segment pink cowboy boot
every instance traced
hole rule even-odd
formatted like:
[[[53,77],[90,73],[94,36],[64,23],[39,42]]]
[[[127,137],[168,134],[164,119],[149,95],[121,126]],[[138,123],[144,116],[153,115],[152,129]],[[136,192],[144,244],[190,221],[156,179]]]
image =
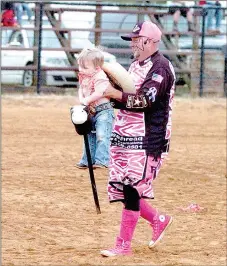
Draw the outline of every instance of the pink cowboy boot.
[[[149,221],[153,231],[152,238],[152,239],[149,243],[149,247],[152,248],[162,239],[167,228],[171,225],[173,218],[170,216],[166,215],[162,215],[158,213],[156,209],[152,207],[143,199],[141,199],[140,202],[140,209],[141,217]]]
[[[140,211],[135,211],[124,209],[123,208],[122,214],[122,218],[120,232],[120,236],[117,237],[115,247],[111,249],[102,250],[101,253],[102,256],[107,257],[117,256],[124,255],[130,255],[132,254],[131,247],[131,242],[136,225],[138,221],[140,215]]]

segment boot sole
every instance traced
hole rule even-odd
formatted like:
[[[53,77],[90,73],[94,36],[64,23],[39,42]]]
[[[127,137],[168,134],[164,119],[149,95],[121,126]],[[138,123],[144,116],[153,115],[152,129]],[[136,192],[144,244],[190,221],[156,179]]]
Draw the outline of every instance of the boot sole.
[[[123,256],[131,256],[132,254],[132,252],[124,253],[119,253],[119,254],[111,252],[112,251],[104,250],[103,250],[99,253],[104,257],[108,257]]]
[[[159,242],[163,237],[165,232],[169,227],[172,223],[173,222],[173,218],[171,217],[169,222],[165,228],[162,233],[159,237],[155,242],[151,244],[149,242],[149,248],[152,248],[156,246],[156,244],[160,243]]]
[[[104,250],[99,253],[104,257],[112,257],[118,255],[113,253],[112,253],[107,250]]]

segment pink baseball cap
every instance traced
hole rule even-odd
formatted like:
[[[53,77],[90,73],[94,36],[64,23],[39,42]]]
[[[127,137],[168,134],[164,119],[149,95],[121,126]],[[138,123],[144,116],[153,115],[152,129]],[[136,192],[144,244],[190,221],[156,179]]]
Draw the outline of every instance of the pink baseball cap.
[[[130,34],[121,36],[122,39],[127,41],[131,41],[132,38],[139,37],[146,37],[152,40],[154,41],[152,42],[157,42],[161,40],[162,33],[160,29],[159,29],[157,25],[150,21],[144,21],[146,22],[139,23],[135,25],[131,33]]]

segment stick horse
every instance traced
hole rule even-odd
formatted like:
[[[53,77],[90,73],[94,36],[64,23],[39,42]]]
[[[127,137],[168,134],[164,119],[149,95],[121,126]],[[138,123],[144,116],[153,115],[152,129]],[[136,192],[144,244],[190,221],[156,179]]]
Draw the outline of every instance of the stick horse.
[[[84,140],[87,157],[88,161],[88,165],[90,178],[93,194],[97,214],[101,213],[96,185],[94,175],[88,139],[88,134],[92,131],[92,126],[89,111],[87,106],[81,105],[76,105],[70,108],[71,120],[74,126],[77,133],[83,136]],[[103,67],[102,67],[108,76],[110,80],[112,85],[116,88],[125,92],[131,92],[131,93],[135,92],[135,87],[133,81],[131,77],[124,67],[122,67],[119,63],[115,62],[116,63],[104,63]]]

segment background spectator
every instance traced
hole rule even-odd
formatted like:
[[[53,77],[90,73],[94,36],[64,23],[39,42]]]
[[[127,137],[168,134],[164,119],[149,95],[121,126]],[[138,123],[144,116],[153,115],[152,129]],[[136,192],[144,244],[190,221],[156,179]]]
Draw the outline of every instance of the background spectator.
[[[175,6],[180,6],[178,7],[170,7],[169,9],[169,13],[173,15],[173,31],[178,32],[179,32],[178,25],[180,17],[181,16],[182,16],[187,19],[188,25],[188,31],[190,31],[194,32],[195,30],[193,24],[193,17],[191,9],[186,6],[185,5],[185,1],[172,1],[172,5]]]
[[[17,21],[16,23],[15,15],[13,7],[13,3],[7,2],[5,2],[3,6],[1,6],[5,9],[4,10],[1,16],[1,25],[4,26],[17,26]]]
[[[214,33],[219,34],[221,33],[220,29],[222,17],[221,3],[217,0],[218,1],[199,1],[199,5],[202,5],[204,8],[209,7],[217,7],[212,9],[207,9],[207,22],[206,24],[208,33]],[[215,19],[215,26],[214,23],[214,17]]]
[[[28,4],[26,3],[15,3],[14,5],[16,13],[17,20],[19,25],[21,26],[22,24],[22,18],[24,11],[26,12],[28,17],[28,21],[31,22],[32,20],[31,21],[32,16],[32,12]]]
[[[7,2],[5,1],[1,1],[1,11],[5,10],[6,8],[5,7]]]

